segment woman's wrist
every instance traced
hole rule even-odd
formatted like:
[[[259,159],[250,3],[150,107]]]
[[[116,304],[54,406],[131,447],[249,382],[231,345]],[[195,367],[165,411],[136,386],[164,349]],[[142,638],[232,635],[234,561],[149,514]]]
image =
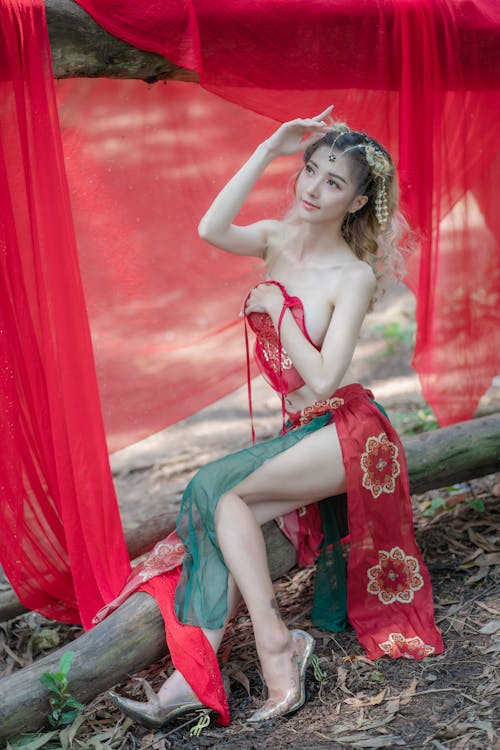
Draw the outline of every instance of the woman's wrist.
[[[269,139],[264,140],[257,148],[255,152],[259,154],[269,163],[275,158],[280,155],[273,145],[270,137]]]

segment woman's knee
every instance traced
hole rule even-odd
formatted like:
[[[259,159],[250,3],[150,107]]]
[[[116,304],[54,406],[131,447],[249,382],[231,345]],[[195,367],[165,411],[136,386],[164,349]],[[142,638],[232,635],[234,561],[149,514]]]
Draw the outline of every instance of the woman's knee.
[[[223,518],[227,513],[232,511],[234,507],[236,502],[241,502],[241,499],[237,496],[231,491],[223,493],[220,497],[215,510],[215,525],[216,529],[220,524]]]

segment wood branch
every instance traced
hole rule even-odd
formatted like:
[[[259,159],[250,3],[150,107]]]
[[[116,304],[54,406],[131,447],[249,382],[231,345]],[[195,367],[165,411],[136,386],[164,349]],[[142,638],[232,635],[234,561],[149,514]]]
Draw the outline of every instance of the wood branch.
[[[48,692],[39,682],[40,675],[47,671],[56,671],[60,656],[67,651],[73,651],[75,656],[69,675],[69,689],[72,695],[85,703],[118,682],[127,679],[128,675],[141,669],[162,657],[166,651],[163,619],[154,599],[145,593],[138,593],[131,596],[124,604],[101,623],[63,648],[57,650],[28,667],[0,680],[0,740],[25,732],[34,731],[42,727],[49,711]],[[271,552],[269,562],[273,578],[279,577],[295,565],[295,550],[272,521],[264,527],[267,548]]]
[[[128,525],[125,518],[124,523],[124,533],[126,544],[130,559],[133,560],[152,549],[156,542],[166,537],[175,528],[176,512],[165,512],[138,524]],[[21,603],[12,588],[0,592],[0,622],[4,622],[28,611],[26,607]]]
[[[85,703],[128,675],[157,660],[165,651],[163,622],[153,598],[137,593],[102,623],[70,644],[54,652],[33,665],[0,680],[0,739],[24,732],[39,729],[43,724],[48,711],[47,694],[38,681],[42,671],[54,671],[62,653],[68,650],[75,651],[76,657],[70,672],[70,689],[73,695]],[[500,413],[408,438],[404,443],[409,467],[411,490],[419,493],[435,488],[500,471]],[[295,565],[295,552],[273,522],[264,527],[270,567],[273,578],[283,575]],[[151,545],[165,534],[163,529],[151,537]]]
[[[198,76],[196,72],[179,67],[160,55],[140,50],[109,34],[101,27],[79,6],[71,0],[45,0],[46,13],[50,42],[54,78],[83,77],[96,77],[140,79],[150,83],[160,80],[198,81]]]
[[[482,476],[499,470],[500,413],[487,416],[409,438],[403,441],[407,458],[412,493],[422,493],[430,489],[444,486]],[[139,526],[125,527],[125,536],[130,558],[134,559],[152,548],[156,542],[168,535],[175,525],[175,514],[165,513],[150,519]],[[0,623],[27,611],[12,591],[0,592]]]
[[[407,459],[410,482],[410,489],[413,494],[422,493],[432,489],[447,486],[500,471],[500,412],[461,423],[404,439],[403,443]]]

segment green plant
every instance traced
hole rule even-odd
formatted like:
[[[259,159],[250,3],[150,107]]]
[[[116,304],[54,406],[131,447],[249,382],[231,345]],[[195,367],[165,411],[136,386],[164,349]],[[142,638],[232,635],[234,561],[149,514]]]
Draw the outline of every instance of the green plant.
[[[387,324],[377,324],[373,329],[388,342],[387,347],[387,354],[393,354],[397,346],[409,347],[413,346],[416,327],[414,322],[410,322],[405,325],[402,325],[397,321]]]
[[[427,405],[409,413],[401,411],[394,411],[391,415],[392,420],[397,430],[404,435],[414,435],[437,429],[439,425],[430,406]]]
[[[83,709],[83,705],[70,694],[67,677],[71,664],[75,655],[73,651],[67,651],[60,659],[57,672],[45,672],[40,678],[40,683],[50,691],[49,703],[51,708],[48,718],[50,726],[56,728],[65,726],[72,723],[76,717],[80,709]]]

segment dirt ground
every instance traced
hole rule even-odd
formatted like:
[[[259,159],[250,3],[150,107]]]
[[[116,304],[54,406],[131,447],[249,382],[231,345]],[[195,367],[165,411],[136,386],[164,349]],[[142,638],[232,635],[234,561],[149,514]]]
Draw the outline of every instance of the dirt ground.
[[[163,731],[151,732],[123,718],[103,693],[84,709],[74,726],[74,740],[58,736],[35,747],[146,750],[215,748],[241,750],[260,748],[307,750],[357,748],[409,748],[439,750],[493,750],[500,747],[500,678],[498,667],[500,644],[499,507],[500,473],[413,497],[417,539],[432,578],[437,622],[444,635],[445,653],[419,661],[382,659],[372,663],[365,658],[352,630],[337,634],[315,629],[309,620],[314,570],[296,570],[277,583],[277,595],[286,623],[309,630],[316,639],[317,667],[308,673],[308,703],[295,715],[251,729],[244,720],[262,698],[262,687],[249,619],[241,608],[221,647],[221,663],[229,694],[232,724],[226,729],[212,722],[197,735],[189,736],[196,720],[181,718]],[[200,465],[250,442],[245,388],[241,389],[196,415],[112,457],[112,466],[123,515],[129,525],[178,505],[182,488]],[[367,321],[353,367],[353,376],[372,388],[402,436],[433,428],[436,422],[421,396],[417,379],[409,364],[414,330],[413,299],[402,287],[392,289]],[[6,674],[79,634],[78,629],[63,626],[30,613],[0,625],[0,674]],[[255,384],[255,426],[260,439],[276,434],[281,418],[272,393],[263,384]],[[159,686],[171,668],[168,657],[115,688],[128,696],[144,699],[144,685]],[[497,379],[480,404],[479,415],[500,410],[500,383]]]

